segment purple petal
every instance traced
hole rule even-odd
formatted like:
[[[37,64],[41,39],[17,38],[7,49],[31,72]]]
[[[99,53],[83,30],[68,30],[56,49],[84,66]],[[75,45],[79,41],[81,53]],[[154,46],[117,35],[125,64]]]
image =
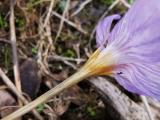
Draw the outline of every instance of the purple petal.
[[[96,39],[97,45],[98,47],[103,46],[104,46],[110,34],[111,25],[114,19],[115,20],[120,19],[120,16],[118,15],[113,15],[108,17],[107,17],[103,20],[98,23],[96,30]]]
[[[160,54],[160,47],[159,49],[160,43],[160,14],[159,16],[160,10],[160,1],[158,0],[148,0],[146,3],[146,0],[136,0],[136,1],[131,8],[126,14],[123,18],[114,28],[108,41],[108,45],[112,45],[119,49],[121,51],[125,53],[121,54],[127,57],[125,62],[123,57],[123,61],[124,63],[135,61],[133,60],[138,60],[150,63],[155,63],[160,61],[160,57],[159,52]]]
[[[154,65],[146,64],[148,65],[140,64],[129,64],[126,66],[123,67],[125,68],[118,68],[116,72],[120,72],[123,74],[115,74],[115,77],[119,83],[120,84],[126,89],[131,92],[139,94],[148,96],[158,98],[156,99],[160,99],[160,83],[159,79],[160,73],[160,68],[158,66]]]
[[[107,48],[112,49],[113,58],[116,60],[115,66],[117,67],[114,72],[115,72],[114,76],[121,85],[129,91],[139,94],[145,95],[153,97],[160,99],[160,68],[156,65],[160,63],[160,0],[136,0],[132,7],[120,21],[113,29],[110,34],[109,27],[106,34],[105,32],[106,28],[103,21],[99,25],[97,28],[97,43],[101,48],[107,41],[107,47],[103,50],[105,51],[109,50]]]

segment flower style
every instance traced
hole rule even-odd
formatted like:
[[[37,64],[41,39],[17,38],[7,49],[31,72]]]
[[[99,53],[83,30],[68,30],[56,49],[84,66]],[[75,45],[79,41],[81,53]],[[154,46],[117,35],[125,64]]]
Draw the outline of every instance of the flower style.
[[[117,82],[129,91],[142,95],[153,97],[160,99],[160,65],[159,67],[160,59],[160,0],[136,0],[134,4],[120,21],[116,24],[111,31],[111,25],[113,21],[120,19],[120,15],[114,15],[107,17],[103,20],[99,22],[97,26],[96,33],[96,41],[99,48],[91,57],[88,61],[86,65],[93,75],[97,74],[100,75],[110,75],[116,78]]]

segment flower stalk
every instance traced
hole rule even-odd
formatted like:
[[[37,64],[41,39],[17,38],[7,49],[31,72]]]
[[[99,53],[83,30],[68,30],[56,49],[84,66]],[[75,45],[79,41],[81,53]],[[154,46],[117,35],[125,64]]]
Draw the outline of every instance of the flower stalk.
[[[110,75],[112,71],[112,67],[109,63],[107,67],[105,63],[104,65],[104,59],[101,58],[101,50],[99,49],[97,49],[90,57],[84,66],[77,72],[65,80],[61,83],[56,86],[50,90],[33,101],[21,108],[4,118],[1,120],[8,120],[15,119],[21,116],[30,111],[34,108],[38,106],[38,105],[43,103],[49,99],[60,93],[66,89],[78,83],[88,77],[96,75]]]
[[[85,68],[81,68],[78,72],[74,74],[61,83],[59,84],[55,87],[50,90],[36,99],[25,106],[19,109],[8,116],[2,119],[3,120],[12,120],[18,118],[20,116],[21,116],[30,111],[34,108],[38,106],[39,104],[43,103],[49,99],[53,97],[66,89],[76,84],[89,76],[88,72],[85,70],[83,69]]]

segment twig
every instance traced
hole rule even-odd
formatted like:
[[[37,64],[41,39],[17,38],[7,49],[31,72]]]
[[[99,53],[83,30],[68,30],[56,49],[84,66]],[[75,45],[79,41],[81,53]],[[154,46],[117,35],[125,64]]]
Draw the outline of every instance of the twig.
[[[51,51],[55,49],[53,45],[53,41],[51,36],[51,32],[50,21],[48,21],[48,23],[45,28],[46,30],[46,36],[48,39],[49,44],[46,45],[46,48],[43,55],[44,57],[43,61],[46,67],[48,68],[47,55],[48,57],[49,51]]]
[[[48,54],[49,51],[54,49],[53,47],[51,33],[50,22],[49,20],[45,27],[45,31],[46,30],[45,32],[43,27],[40,26],[43,26],[42,20],[42,16],[39,21],[39,27],[40,41],[39,41],[37,46],[38,50],[37,59],[38,57],[37,61],[40,66],[40,69],[41,73],[46,74],[46,75],[52,77],[50,78],[54,78],[49,70],[49,69],[48,65],[46,61],[46,56],[47,58]],[[45,38],[46,37],[47,37],[49,42],[50,43],[46,43]],[[42,35],[41,31],[43,31],[44,32]],[[45,49],[42,48],[45,47]]]
[[[128,8],[130,8],[132,6],[125,0],[119,0]]]
[[[150,120],[154,120],[154,118],[151,111],[150,107],[146,98],[147,97],[140,95],[142,96],[140,96],[142,101],[143,101],[145,108]]]
[[[0,42],[5,42],[3,43],[11,44],[11,42],[10,41],[3,38],[0,38]]]
[[[5,74],[0,67],[0,75],[4,83],[17,95],[20,100],[21,98],[21,100],[24,104],[28,104],[29,102],[25,99],[26,98],[22,96],[22,95],[14,85],[11,81]],[[32,111],[33,113],[39,120],[43,120],[43,119],[39,113],[35,110]]]
[[[46,16],[44,22],[44,24],[40,23],[43,25],[39,26],[40,32],[39,30],[39,35],[41,35],[44,31],[44,27],[45,29],[48,23],[49,25],[49,21],[51,14],[52,10],[55,4],[55,0],[51,0],[50,4],[47,15]],[[41,20],[42,18],[39,19]],[[41,21],[40,21],[40,22],[41,22]]]
[[[76,15],[88,4],[93,0],[87,0],[83,2],[80,6],[71,16],[72,17]]]
[[[50,60],[64,60],[76,62],[85,62],[85,59],[73,58],[66,57],[57,55],[49,55],[48,58]]]
[[[48,110],[46,113],[50,118],[50,120],[56,120],[58,116],[56,114],[53,109],[53,108],[46,104],[44,104],[45,108],[49,109]]]
[[[55,41],[56,42],[58,38],[59,37],[63,27],[64,21],[64,19],[61,19],[61,20],[60,24],[59,29],[56,36]],[[64,18],[65,18],[66,14],[67,13],[69,8],[70,0],[67,0],[64,11],[63,10],[62,18]]]
[[[102,20],[114,7],[121,1],[119,0],[117,0],[111,4],[107,10],[108,11],[104,11],[106,12],[100,17],[100,20]]]
[[[20,106],[5,106],[0,108],[0,112],[6,109],[11,108],[20,108]]]
[[[82,29],[81,26],[78,25],[70,21],[65,18],[64,18],[59,14],[54,11],[52,11],[52,14],[60,19],[64,19],[64,23],[65,22],[69,25],[76,29],[80,32],[84,34],[85,35],[89,34],[88,33],[88,32]]]
[[[46,26],[48,23],[49,19],[51,15],[52,10],[54,5],[55,0],[51,0],[50,4],[47,15],[45,19],[43,27],[47,27]]]
[[[13,67],[14,73],[15,83],[17,88],[19,92],[23,92],[21,90],[21,85],[20,76],[19,67],[17,54],[16,39],[15,25],[14,12],[14,2],[16,1],[12,0],[10,2],[10,36],[12,49],[13,59]],[[20,101],[19,102],[20,104]]]
[[[59,56],[51,57],[51,55],[49,59],[52,60],[50,59],[54,60],[61,61],[65,64],[71,67],[75,70],[77,70],[77,69],[76,65],[70,62],[68,61],[70,60],[68,60],[64,57]],[[72,61],[73,61],[73,60],[72,59]]]
[[[65,60],[63,62],[67,65],[71,67],[75,70],[77,70],[77,66],[72,63]]]
[[[76,62],[81,63],[79,62],[84,62],[85,60],[84,59],[70,58],[56,55],[51,55],[53,56],[48,56],[48,59],[51,60],[55,60],[62,61],[62,62],[76,70],[77,70],[77,69],[76,65],[68,61]]]
[[[0,85],[0,90],[3,90],[9,88],[7,86],[3,85],[1,87]]]

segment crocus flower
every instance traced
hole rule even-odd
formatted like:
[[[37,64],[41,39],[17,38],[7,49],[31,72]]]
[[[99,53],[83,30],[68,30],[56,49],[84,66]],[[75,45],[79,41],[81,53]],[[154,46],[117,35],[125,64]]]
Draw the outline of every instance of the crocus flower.
[[[117,23],[111,31],[111,25],[113,20],[121,18],[119,15],[113,15],[106,18],[99,23],[97,27],[97,32],[96,37],[97,43],[99,47],[99,53],[98,57],[100,57],[99,63],[102,64],[108,68],[109,65],[112,68],[110,72],[113,77],[115,77],[119,84],[121,85],[129,91],[142,95],[150,96],[155,98],[160,99],[160,65],[159,67],[160,59],[160,0],[137,0],[131,8],[121,20]],[[109,73],[104,73],[107,74]]]
[[[7,120],[16,118],[26,113],[38,105],[69,87],[79,82],[87,77],[95,75],[109,75],[115,77],[119,84],[129,91],[139,94],[154,97],[160,100],[160,65],[159,67],[160,59],[160,54],[159,56],[160,50],[160,0],[136,0],[133,5],[122,19],[116,24],[111,31],[111,25],[113,20],[121,19],[119,15],[114,15],[110,16],[99,22],[97,26],[96,37],[98,49],[94,52],[84,66],[76,73],[60,84],[50,90],[32,102],[25,106],[19,109],[18,110],[2,120]]]

